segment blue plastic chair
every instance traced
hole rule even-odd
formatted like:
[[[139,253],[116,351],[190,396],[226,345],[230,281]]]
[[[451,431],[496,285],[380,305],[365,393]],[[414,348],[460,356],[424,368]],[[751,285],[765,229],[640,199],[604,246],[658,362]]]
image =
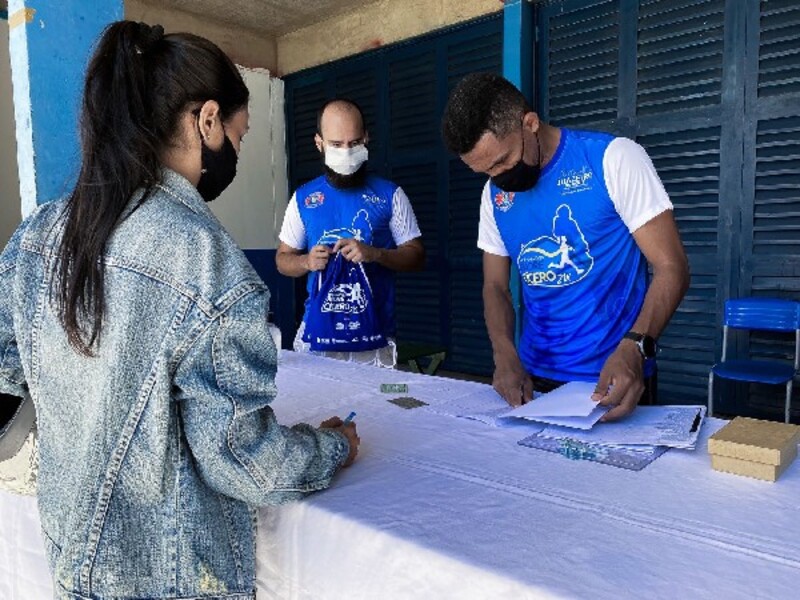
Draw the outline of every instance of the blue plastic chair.
[[[786,387],[785,412],[785,422],[789,423],[793,380],[800,367],[800,303],[788,300],[760,298],[730,299],[725,304],[723,345],[721,361],[712,367],[709,375],[708,392],[708,415],[713,414],[713,385],[715,376],[732,380],[779,385],[783,383]],[[726,360],[728,336],[728,328],[788,332],[795,331],[795,341],[794,364],[771,361],[745,360]]]

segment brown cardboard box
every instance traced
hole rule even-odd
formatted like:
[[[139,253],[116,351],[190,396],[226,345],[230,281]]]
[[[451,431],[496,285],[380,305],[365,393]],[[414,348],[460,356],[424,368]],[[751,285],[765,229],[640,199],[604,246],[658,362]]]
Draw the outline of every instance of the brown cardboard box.
[[[765,421],[743,417],[737,417],[709,438],[708,450],[712,458],[712,469],[734,473],[774,482],[797,455],[797,445],[800,440],[800,427],[788,424]]]
[[[712,469],[719,471],[740,475],[772,482],[776,481],[780,475],[792,461],[789,461],[781,465],[771,465],[711,454]]]

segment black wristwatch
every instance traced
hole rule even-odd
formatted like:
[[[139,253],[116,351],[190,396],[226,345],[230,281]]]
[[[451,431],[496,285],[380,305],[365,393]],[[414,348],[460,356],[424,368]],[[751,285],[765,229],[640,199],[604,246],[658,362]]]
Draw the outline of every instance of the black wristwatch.
[[[630,331],[623,335],[624,339],[629,339],[635,342],[642,356],[646,359],[655,358],[657,351],[657,344],[655,339],[648,335],[632,331]]]

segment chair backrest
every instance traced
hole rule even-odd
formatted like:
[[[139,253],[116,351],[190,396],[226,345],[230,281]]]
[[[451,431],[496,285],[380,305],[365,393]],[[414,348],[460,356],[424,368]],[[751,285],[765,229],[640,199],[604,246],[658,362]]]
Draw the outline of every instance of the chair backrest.
[[[728,299],[725,304],[724,326],[740,329],[750,329],[788,332],[800,330],[800,303],[790,300],[767,298]]]

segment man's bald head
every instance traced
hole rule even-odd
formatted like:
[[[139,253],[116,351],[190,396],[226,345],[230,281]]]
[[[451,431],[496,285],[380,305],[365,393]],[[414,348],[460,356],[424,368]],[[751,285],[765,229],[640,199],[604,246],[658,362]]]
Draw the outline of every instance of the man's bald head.
[[[360,132],[360,137],[364,136],[366,132],[364,121],[363,114],[359,106],[353,101],[341,98],[327,101],[319,110],[317,114],[317,133],[324,139],[326,139],[325,130],[330,128],[331,124],[342,125],[352,128]]]

